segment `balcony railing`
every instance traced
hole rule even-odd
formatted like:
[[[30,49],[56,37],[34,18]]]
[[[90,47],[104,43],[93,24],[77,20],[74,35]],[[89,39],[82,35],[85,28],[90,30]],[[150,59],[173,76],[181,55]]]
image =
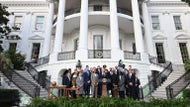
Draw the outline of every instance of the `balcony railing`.
[[[35,66],[35,67],[49,63],[49,54],[48,56],[42,57],[38,59],[37,58],[37,63],[33,65]]]
[[[132,11],[122,8],[118,7],[117,10],[118,13],[126,14],[127,15],[132,16]]]
[[[135,53],[131,51],[124,51],[124,59],[135,60],[141,60],[141,54],[137,52]]]
[[[111,50],[88,50],[88,58],[91,59],[97,59],[95,58],[100,59],[104,59],[109,58],[107,59],[111,58]]]
[[[58,61],[64,60],[68,60],[75,59],[75,51],[67,51],[69,52],[64,52],[58,53]]]
[[[108,5],[99,5],[102,6],[102,7],[96,10],[95,11],[95,7],[94,6],[96,5],[89,5],[88,10],[90,12],[94,12],[92,11],[97,12],[101,11],[99,12],[103,11],[106,12],[104,11],[109,12],[110,10],[110,6]],[[66,11],[65,12],[65,16],[71,15],[76,13],[80,13],[81,8],[79,6],[78,8],[70,9]],[[118,7],[117,10],[118,13],[126,14],[127,15],[132,16],[132,12],[133,11],[122,8]]]

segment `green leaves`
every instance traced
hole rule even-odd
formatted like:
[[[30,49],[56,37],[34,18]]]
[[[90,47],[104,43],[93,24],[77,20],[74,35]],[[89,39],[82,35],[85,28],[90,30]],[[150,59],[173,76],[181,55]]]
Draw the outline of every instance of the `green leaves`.
[[[151,99],[151,100],[147,102],[143,101],[138,101],[131,99],[127,98],[122,100],[118,98],[109,98],[109,97],[97,99],[93,98],[87,98],[83,97],[75,99],[69,99],[62,97],[63,98],[59,98],[56,100],[46,100],[38,99],[34,99],[30,105],[27,106],[30,107],[185,107],[190,106],[190,101],[185,99],[177,99],[167,100],[155,99]]]

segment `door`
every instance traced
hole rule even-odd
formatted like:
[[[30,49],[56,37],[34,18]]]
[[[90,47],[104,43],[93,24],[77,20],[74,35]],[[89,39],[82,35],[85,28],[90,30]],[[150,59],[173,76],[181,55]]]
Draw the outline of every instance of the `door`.
[[[39,57],[40,47],[40,43],[33,43],[32,48],[32,53],[31,60],[35,62],[37,62],[37,60]]]
[[[103,36],[101,35],[94,35],[94,58],[103,58]]]

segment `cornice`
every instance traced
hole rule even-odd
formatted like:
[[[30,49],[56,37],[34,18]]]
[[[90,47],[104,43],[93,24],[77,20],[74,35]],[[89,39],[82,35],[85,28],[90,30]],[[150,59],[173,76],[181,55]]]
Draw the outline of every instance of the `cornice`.
[[[44,7],[48,6],[48,2],[44,1],[34,1],[30,0],[32,1],[1,1],[1,5],[2,4],[8,7],[13,7],[11,6],[18,7],[30,7],[31,6],[37,7],[41,6],[39,7],[46,6]]]
[[[178,1],[148,1],[148,3],[147,3],[149,7],[165,7],[166,6],[171,7],[175,6],[182,7],[188,7],[188,4],[184,2]]]

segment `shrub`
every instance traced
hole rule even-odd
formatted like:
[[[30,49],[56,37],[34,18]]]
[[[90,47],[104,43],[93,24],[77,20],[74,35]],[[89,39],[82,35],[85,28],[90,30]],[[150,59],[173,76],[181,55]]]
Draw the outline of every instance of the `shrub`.
[[[185,98],[189,98],[190,100],[190,88],[188,88],[184,90],[183,93],[183,97]]]
[[[0,69],[4,71],[7,71],[10,66],[12,66],[12,64],[11,60],[4,55],[5,54],[0,53]]]
[[[17,53],[17,52],[13,50],[10,50],[5,53],[6,54],[6,58],[7,56],[11,61],[13,64],[14,69],[23,69],[25,58],[25,56],[20,53]]]
[[[0,103],[1,107],[5,107],[18,106],[20,102],[20,100],[19,91],[15,89],[0,89]]]
[[[184,67],[186,71],[190,71],[190,59],[186,61],[184,65]]]

